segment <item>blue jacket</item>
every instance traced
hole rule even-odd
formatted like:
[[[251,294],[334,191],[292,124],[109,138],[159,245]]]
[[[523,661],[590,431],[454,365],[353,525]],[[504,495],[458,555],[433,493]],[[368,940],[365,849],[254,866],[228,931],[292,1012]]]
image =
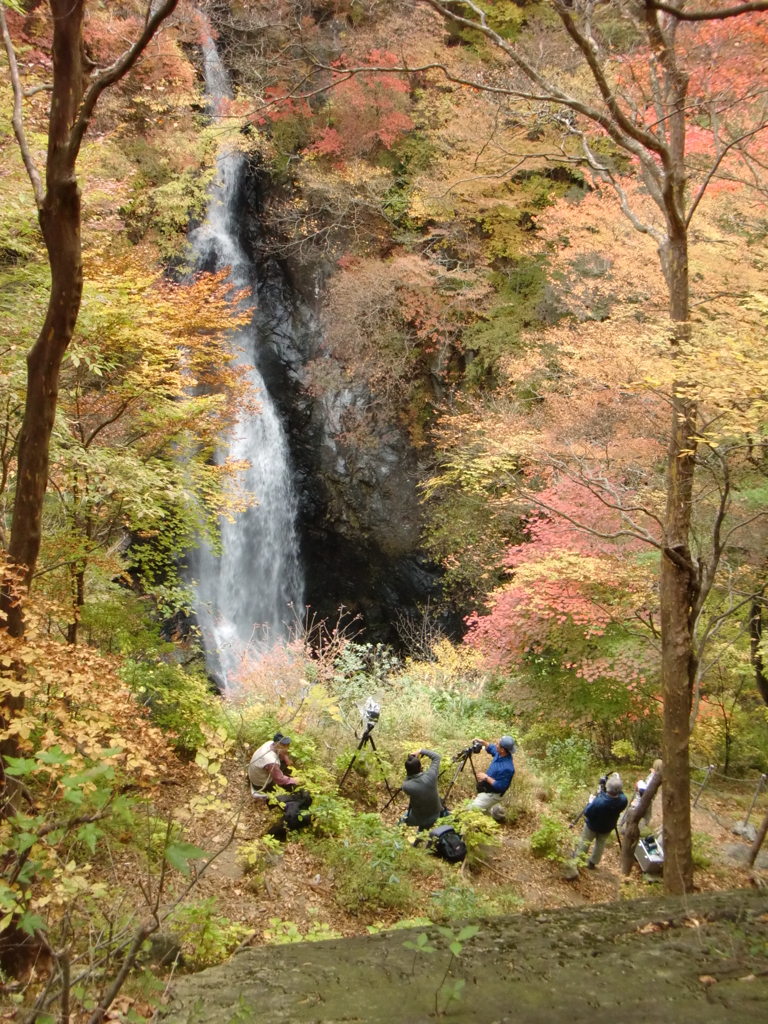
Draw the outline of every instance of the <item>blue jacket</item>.
[[[495,744],[490,744],[486,747],[488,752],[494,758],[485,773],[490,777],[493,791],[500,795],[506,792],[512,781],[515,771],[512,755],[501,756]]]
[[[594,832],[598,834],[610,833],[616,826],[622,812],[627,807],[628,801],[626,795],[622,793],[617,796],[612,796],[606,793],[600,792],[588,806],[584,815],[587,826]]]

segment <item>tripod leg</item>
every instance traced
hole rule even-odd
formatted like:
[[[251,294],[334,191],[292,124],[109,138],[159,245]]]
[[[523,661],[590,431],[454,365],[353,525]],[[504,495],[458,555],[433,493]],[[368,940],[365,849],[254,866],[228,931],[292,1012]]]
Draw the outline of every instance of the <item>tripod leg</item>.
[[[371,746],[378,763],[383,770],[383,765],[381,759],[378,754],[373,737],[369,735],[367,739]],[[392,790],[385,775],[384,780],[387,791],[390,797],[390,802],[395,798]]]
[[[403,790],[399,787],[390,797],[386,804],[382,807],[379,813],[383,813],[394,801],[397,797]]]
[[[355,751],[339,783],[339,789],[341,789],[355,762],[357,755],[357,751]]]
[[[467,758],[465,758],[455,773],[453,778],[442,800],[443,807],[445,808],[447,803],[448,798],[459,775],[463,770],[466,764]],[[473,770],[474,772],[474,765]]]

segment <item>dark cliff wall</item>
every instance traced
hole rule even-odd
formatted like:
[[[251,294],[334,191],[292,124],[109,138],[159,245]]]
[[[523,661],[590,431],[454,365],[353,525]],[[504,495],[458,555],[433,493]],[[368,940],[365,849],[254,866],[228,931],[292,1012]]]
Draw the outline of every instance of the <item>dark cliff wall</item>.
[[[334,620],[340,605],[362,616],[366,639],[397,642],[397,613],[412,611],[440,592],[440,572],[421,551],[423,516],[418,485],[428,470],[397,423],[388,423],[376,431],[375,443],[362,448],[343,442],[342,421],[349,409],[365,410],[373,396],[360,386],[338,387],[318,393],[308,391],[304,367],[321,351],[322,335],[318,314],[323,298],[323,277],[329,268],[309,268],[264,250],[262,217],[264,192],[271,185],[259,167],[253,167],[243,183],[243,244],[252,257],[257,287],[261,372],[287,426],[299,497],[302,559],[306,575],[306,603],[321,617]],[[448,623],[456,631],[460,622]]]

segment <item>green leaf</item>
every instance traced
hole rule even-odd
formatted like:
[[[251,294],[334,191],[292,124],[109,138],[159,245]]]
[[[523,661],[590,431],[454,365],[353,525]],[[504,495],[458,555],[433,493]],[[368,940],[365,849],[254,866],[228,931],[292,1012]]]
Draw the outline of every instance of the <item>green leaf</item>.
[[[28,774],[37,768],[38,766],[35,760],[31,759],[5,756],[6,766],[5,771],[7,775],[14,776],[19,776]]]
[[[29,833],[21,833],[14,838],[13,844],[14,848],[18,853],[22,853],[33,846],[36,841],[37,843],[37,836]]]
[[[447,990],[448,1001],[455,1000],[457,1001],[461,999],[462,992],[466,984],[465,979],[457,979],[454,983],[452,987]]]
[[[455,939],[455,935],[452,929],[448,927],[442,926],[438,926],[438,930],[440,934],[452,941]]]
[[[460,942],[464,942],[478,934],[480,930],[479,926],[475,925],[469,925],[461,929],[456,938]]]
[[[104,835],[104,832],[91,822],[78,829],[77,835],[77,839],[82,842],[86,843],[92,854],[95,853],[97,839]]]
[[[70,755],[65,754],[58,745],[47,750],[38,752],[36,755],[37,760],[44,764],[55,765],[63,765],[68,763],[71,759]]]
[[[449,944],[449,948],[453,955],[457,957],[461,955],[463,947],[461,943],[454,941]]]
[[[31,936],[33,936],[36,929],[45,929],[45,920],[38,915],[33,914],[29,912],[25,912],[19,920],[19,925],[21,929]]]
[[[165,857],[169,864],[188,877],[190,872],[188,861],[201,859],[207,856],[206,852],[198,847],[186,842],[174,842],[169,844],[165,851]]]

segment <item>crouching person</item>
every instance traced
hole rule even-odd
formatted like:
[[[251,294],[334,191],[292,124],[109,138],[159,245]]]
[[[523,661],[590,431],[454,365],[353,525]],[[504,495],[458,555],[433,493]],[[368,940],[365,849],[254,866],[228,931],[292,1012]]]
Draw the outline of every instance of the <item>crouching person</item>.
[[[402,789],[409,798],[409,807],[401,822],[410,826],[416,826],[419,830],[431,828],[443,813],[443,808],[438,789],[438,782],[440,755],[430,750],[422,749],[408,755],[405,762],[406,778],[402,784]],[[425,772],[422,766],[421,757],[429,757],[430,765]]]
[[[595,869],[601,860],[607,839],[616,827],[620,816],[629,803],[623,791],[622,779],[615,773],[608,778],[605,787],[605,792],[601,792],[589,803],[584,812],[585,824],[581,834],[579,847],[576,852],[576,858],[587,852],[594,840],[594,849],[587,863],[588,868]]]
[[[511,783],[515,772],[513,754],[516,750],[516,744],[512,736],[504,735],[496,744],[480,739],[473,741],[481,744],[493,758],[486,772],[477,772],[477,796],[470,807],[493,815],[493,809],[501,802]]]
[[[248,776],[251,786],[251,792],[254,797],[258,797],[263,793],[268,793],[277,786],[289,790],[299,785],[299,780],[287,774],[282,769],[290,769],[290,759],[288,755],[288,748],[291,741],[289,737],[276,733],[272,740],[263,744],[253,753],[248,769]]]

